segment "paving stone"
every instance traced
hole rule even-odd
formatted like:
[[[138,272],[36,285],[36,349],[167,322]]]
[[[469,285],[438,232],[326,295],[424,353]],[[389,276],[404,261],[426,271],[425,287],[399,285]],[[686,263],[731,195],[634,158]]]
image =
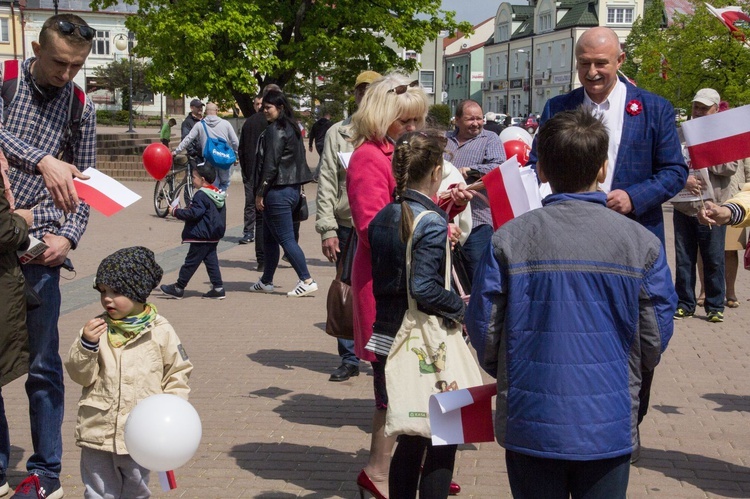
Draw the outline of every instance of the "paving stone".
[[[339,364],[335,340],[324,333],[326,292],[336,270],[320,254],[320,242],[312,220],[302,223],[300,241],[312,273],[322,288],[310,298],[291,299],[281,294],[251,294],[246,289],[257,280],[253,245],[241,245],[243,192],[241,182],[235,180],[229,190],[227,235],[218,248],[221,267],[228,292],[225,301],[202,300],[199,295],[210,286],[205,271],[201,268],[190,282],[185,300],[165,299],[157,289],[150,299],[173,325],[195,365],[190,399],[201,416],[204,431],[201,446],[191,462],[177,471],[178,490],[162,493],[155,476],[150,480],[155,498],[357,498],[356,474],[367,462],[373,406],[371,367],[363,363],[360,376],[343,383],[328,382],[329,375]],[[629,498],[750,497],[750,338],[746,326],[750,321],[750,273],[740,270],[737,284],[742,306],[727,312],[725,323],[712,325],[699,318],[677,321],[673,339],[656,372],[650,410],[641,428],[644,445],[641,461],[631,468]],[[63,314],[60,320],[61,356],[65,354],[84,323],[101,312],[97,294],[91,287],[100,259],[122,247],[140,244],[153,248],[165,270],[164,283],[173,283],[188,248],[180,244],[181,222],[155,217],[152,204],[153,182],[126,182],[144,199],[108,219],[95,212],[78,249],[71,254],[77,274],[63,273]],[[510,497],[503,451],[495,442],[461,447],[457,454],[455,478],[463,489],[459,498]],[[2,387],[13,444],[8,474],[11,485],[21,482],[32,446],[28,428],[28,407],[22,379]],[[62,482],[68,499],[84,496],[79,473],[80,452],[72,439],[80,387],[66,379]],[[297,281],[293,269],[282,264],[275,277],[281,293],[291,289]],[[667,209],[668,259],[673,262],[671,211]],[[315,185],[310,185],[307,194],[314,207]]]

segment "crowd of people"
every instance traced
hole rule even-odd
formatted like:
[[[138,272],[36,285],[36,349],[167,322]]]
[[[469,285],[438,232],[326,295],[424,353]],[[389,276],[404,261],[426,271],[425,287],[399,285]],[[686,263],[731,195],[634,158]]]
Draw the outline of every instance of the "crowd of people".
[[[420,375],[445,372],[446,358],[458,362],[452,351],[409,350],[419,361],[419,371],[394,371],[394,348],[413,303],[442,334],[464,325],[481,367],[497,381],[496,436],[504,452],[513,497],[626,497],[630,464],[639,458],[641,421],[647,415],[654,372],[671,338],[674,320],[693,316],[697,306],[704,306],[708,323],[723,322],[724,307],[739,306],[734,286],[743,236],[739,229],[750,225],[750,189],[740,190],[748,176],[749,160],[718,164],[703,172],[693,171],[675,125],[673,108],[666,100],[629,83],[617,73],[625,57],[615,31],[592,27],[579,38],[574,51],[582,87],[547,101],[528,162],[551,191],[541,207],[495,228],[488,200],[467,187],[469,177],[488,173],[507,160],[499,134],[485,129],[481,103],[466,99],[456,107],[453,130],[446,132],[428,126],[428,97],[418,83],[399,73],[361,72],[352,87],[357,112],[335,125],[326,114],[315,125],[307,146],[321,157],[314,176],[306,161],[305,144],[291,103],[280,87],[267,85],[258,98],[238,137],[213,104],[193,99],[176,151],[201,157],[215,138],[224,141],[239,158],[245,194],[242,244],[254,243],[260,279],[249,286],[251,292],[271,293],[282,250],[299,279],[287,296],[298,299],[319,290],[298,241],[305,185],[317,177],[316,222],[324,258],[341,265],[351,247],[352,338],[337,338],[340,365],[329,378],[337,383],[358,375],[362,360],[372,365],[374,406],[369,459],[356,478],[361,493],[378,498],[446,497],[461,490],[453,478],[456,445],[437,446],[426,436],[402,429],[389,419],[389,391],[410,386]],[[0,232],[3,291],[0,322],[5,347],[0,354],[0,387],[25,374],[34,451],[27,463],[28,477],[16,487],[14,498],[63,498],[61,483],[63,363],[59,355],[60,268],[85,231],[90,208],[77,198],[71,179],[95,163],[95,115],[93,105],[72,81],[91,49],[94,31],[79,17],[65,13],[48,18],[33,46],[34,57],[20,64],[15,98],[2,102]],[[231,170],[205,161],[191,170],[195,194],[187,207],[169,206],[169,214],[185,222],[182,239],[191,246],[175,283],[159,285],[164,274],[149,248],[123,248],[101,261],[94,284],[104,312],[83,324],[64,364],[71,379],[83,387],[76,427],[85,497],[149,497],[149,471],[129,457],[123,438],[123,420],[141,399],[163,392],[187,398],[192,364],[174,329],[147,299],[154,288],[179,299],[199,265],[205,264],[212,285],[203,298],[225,298],[217,247],[226,230],[226,196]],[[0,391],[0,497],[7,495],[10,437]],[[667,262],[662,205],[670,200],[674,205],[675,285]],[[720,97],[714,89],[700,89],[693,99],[692,118],[720,112]],[[452,258],[460,253],[471,295],[458,293],[450,276]],[[46,251],[22,266],[14,254],[29,245],[29,234],[46,243]],[[441,378],[433,392],[457,388]],[[161,133],[167,144],[174,121],[169,121]],[[696,294],[697,275],[705,292]]]

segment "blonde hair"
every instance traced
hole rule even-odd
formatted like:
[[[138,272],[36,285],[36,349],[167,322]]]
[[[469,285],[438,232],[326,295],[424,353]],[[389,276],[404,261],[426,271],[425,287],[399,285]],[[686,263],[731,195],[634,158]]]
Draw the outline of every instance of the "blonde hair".
[[[429,104],[427,96],[421,86],[408,86],[414,81],[405,75],[398,73],[389,73],[374,81],[368,88],[357,111],[352,118],[352,141],[355,148],[368,140],[379,142],[385,139],[388,128],[399,118],[405,116],[418,116],[417,128],[423,128],[426,118]],[[405,92],[398,94],[393,90],[402,85],[407,87]]]

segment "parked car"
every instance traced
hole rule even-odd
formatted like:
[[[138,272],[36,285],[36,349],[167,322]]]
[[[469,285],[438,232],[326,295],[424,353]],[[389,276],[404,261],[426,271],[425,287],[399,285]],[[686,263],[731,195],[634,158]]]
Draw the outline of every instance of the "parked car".
[[[533,135],[539,127],[539,124],[536,116],[532,114],[527,117],[522,126],[525,128],[528,133]]]
[[[511,120],[511,126],[523,126],[521,125],[525,122],[525,118],[521,117],[512,117]]]

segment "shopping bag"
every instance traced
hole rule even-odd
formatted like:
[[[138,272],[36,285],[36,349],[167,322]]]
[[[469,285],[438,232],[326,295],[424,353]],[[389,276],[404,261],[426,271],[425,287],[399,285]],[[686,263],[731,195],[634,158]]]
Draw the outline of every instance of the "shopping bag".
[[[482,385],[481,374],[472,354],[462,336],[460,325],[447,326],[443,318],[420,311],[409,290],[409,281],[407,277],[407,289],[408,307],[387,359],[385,371],[388,400],[385,429],[385,436],[404,434],[431,437],[429,414],[429,398],[436,393]],[[446,239],[445,287],[450,290],[450,243]],[[411,276],[412,238],[407,241],[406,258],[406,275]],[[430,211],[426,210],[414,219],[413,230],[422,217]]]

